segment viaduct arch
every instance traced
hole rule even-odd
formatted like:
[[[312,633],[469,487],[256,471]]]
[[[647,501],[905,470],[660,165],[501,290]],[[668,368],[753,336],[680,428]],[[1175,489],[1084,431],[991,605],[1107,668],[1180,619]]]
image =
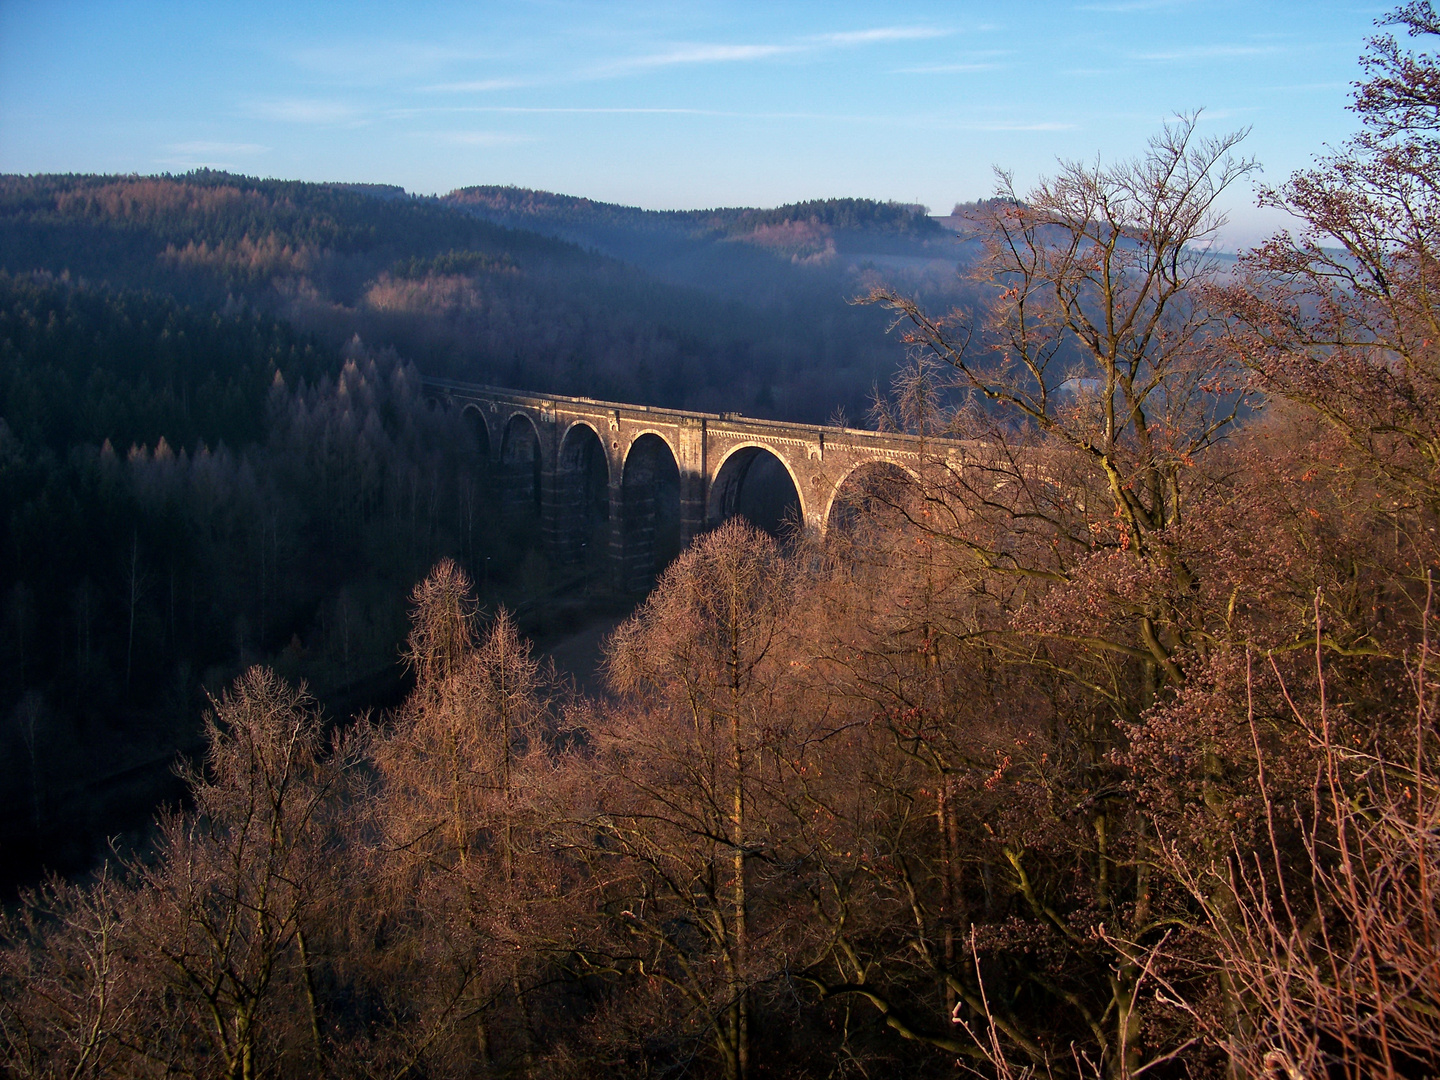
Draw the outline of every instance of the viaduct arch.
[[[738,512],[772,533],[793,527],[821,536],[843,512],[842,495],[876,477],[918,477],[923,456],[957,462],[964,452],[964,443],[909,435],[755,419],[731,413],[711,414],[512,390],[427,377],[424,393],[445,405],[463,410],[475,429],[478,444],[496,471],[501,504],[512,513],[538,512],[546,548],[561,562],[573,565],[605,556],[614,585],[623,590],[641,590],[693,537]]]

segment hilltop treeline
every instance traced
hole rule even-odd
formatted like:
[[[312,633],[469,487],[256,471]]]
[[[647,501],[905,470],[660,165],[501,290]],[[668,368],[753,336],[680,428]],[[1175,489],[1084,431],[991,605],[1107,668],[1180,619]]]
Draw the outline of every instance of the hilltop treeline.
[[[918,210],[850,199],[729,215],[749,230],[782,228],[761,245],[727,243],[723,232],[685,247],[684,274],[644,246],[620,245],[610,257],[562,239],[494,222],[465,210],[465,200],[416,198],[384,188],[262,180],[203,170],[177,177],[42,176],[0,178],[0,268],[14,274],[41,273],[112,291],[146,290],[201,307],[256,310],[282,319],[339,350],[356,334],[375,348],[394,348],[432,375],[678,407],[824,420],[837,406],[860,416],[870,388],[894,365],[896,354],[875,314],[847,304],[861,285],[850,269],[811,271],[791,260],[816,251],[811,219],[870,225],[905,242],[934,225]],[[637,211],[624,219],[631,238],[647,214]],[[743,295],[716,286],[744,280]],[[785,222],[801,222],[794,236],[784,234]]]
[[[524,188],[491,185],[460,188],[445,197],[445,202],[485,212],[485,216],[544,231],[567,227],[576,231],[615,229],[673,233],[698,238],[708,235],[743,236],[758,228],[795,222],[810,223],[844,231],[890,233],[923,237],[940,235],[941,229],[922,205],[849,198],[816,199],[769,209],[741,208],[683,211],[651,211]]]
[[[785,320],[820,344],[842,326],[851,336],[873,330],[866,314],[835,303],[862,290],[865,278],[880,265],[891,278],[902,273],[912,285],[957,302],[970,296],[953,272],[955,261],[967,261],[972,252],[931,218],[924,206],[859,199],[812,200],[771,209],[740,208],[688,211],[652,211],[520,188],[485,186],[459,189],[442,201],[494,223],[553,236],[634,264],[660,280],[740,302],[750,310],[783,312]]]
[[[38,176],[0,178],[0,249],[11,272],[42,270],[124,287],[152,287],[203,300],[263,296],[277,278],[306,277],[324,291],[344,295],[360,282],[401,257],[462,248],[557,258],[580,254],[557,242],[461,217],[429,200],[384,198],[351,186],[253,179],[201,169],[183,177]]]

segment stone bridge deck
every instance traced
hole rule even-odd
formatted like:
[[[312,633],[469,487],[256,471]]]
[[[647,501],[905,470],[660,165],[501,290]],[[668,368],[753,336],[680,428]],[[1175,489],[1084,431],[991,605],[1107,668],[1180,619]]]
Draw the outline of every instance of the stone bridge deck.
[[[578,561],[595,544],[607,547],[619,588],[640,588],[697,533],[737,513],[774,532],[786,521],[820,535],[831,526],[847,489],[869,475],[916,475],[923,456],[957,458],[964,450],[961,442],[847,428],[755,419],[731,413],[712,414],[538,393],[430,378],[423,380],[427,395],[470,416],[477,438],[500,478],[502,500],[512,508],[532,504],[539,512],[547,545],[562,562]]]

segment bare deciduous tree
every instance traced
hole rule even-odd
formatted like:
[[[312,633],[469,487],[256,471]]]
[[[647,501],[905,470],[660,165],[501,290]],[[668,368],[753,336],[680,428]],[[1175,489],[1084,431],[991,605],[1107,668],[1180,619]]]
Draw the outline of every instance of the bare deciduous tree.
[[[951,368],[972,402],[956,429],[984,441],[968,459],[940,469],[929,520],[917,521],[997,570],[1047,581],[1067,581],[1092,555],[1119,550],[1140,561],[1164,557],[1156,539],[1182,519],[1187,469],[1234,420],[1239,398],[1225,380],[1234,361],[1219,345],[1219,318],[1202,293],[1220,271],[1210,248],[1224,219],[1216,204],[1255,164],[1234,154],[1245,132],[1207,139],[1198,133],[1199,115],[1191,114],[1162,129],[1141,158],[1111,167],[1070,163],[1023,197],[1003,172],[997,198],[985,206],[982,234],[986,247],[975,273],[993,292],[982,314],[929,315],[915,300],[882,286],[866,299],[895,310],[911,345]],[[1183,679],[1173,655],[1186,637],[1183,621],[1154,603],[1135,612],[1125,639],[1093,635],[1089,645],[1144,660],[1172,683]],[[1174,563],[1169,567],[1182,594],[1192,570]],[[1015,532],[1038,543],[1015,544]]]
[[[530,936],[557,881],[549,874],[550,850],[536,835],[536,808],[544,805],[545,739],[554,726],[559,694],[553,669],[539,664],[503,609],[483,633],[475,626],[475,603],[469,578],[445,559],[416,587],[407,658],[418,675],[415,690],[393,719],[370,738],[369,754],[380,779],[372,804],[380,834],[374,869],[381,877],[382,902],[398,922],[394,953],[409,953],[406,964],[431,967],[422,994],[401,993],[391,1005],[396,1019],[414,1030],[395,1034],[416,1048],[415,1060],[438,1061],[454,1033],[469,1021],[471,1051],[484,1059],[503,1052],[528,1058],[531,1040],[525,981],[527,970],[546,959],[543,947]],[[506,1031],[497,1040],[490,1020],[501,1015]]]
[[[1265,195],[1265,202],[1287,211],[1305,223],[1299,235],[1281,233],[1246,256],[1244,275],[1222,297],[1238,316],[1233,345],[1267,390],[1301,401],[1329,421],[1361,459],[1385,481],[1398,508],[1419,507],[1433,517],[1440,509],[1440,218],[1440,66],[1433,55],[1408,52],[1388,32],[1371,39],[1362,60],[1368,79],[1358,85],[1354,105],[1365,129],[1342,148]],[[1411,37],[1440,37],[1440,21],[1427,0],[1404,5],[1381,23],[1405,27]]]
[[[51,1080],[107,1077],[122,1072],[137,1048],[133,1033],[153,1004],[143,996],[125,945],[125,924],[134,898],[106,867],[89,886],[55,881],[28,897],[22,910],[0,922],[0,1066],[16,1077]]]
[[[607,881],[607,899],[622,931],[606,963],[675,1001],[661,1009],[672,1025],[685,1016],[709,1036],[727,1077],[738,1080],[754,1074],[752,1023],[756,986],[797,943],[774,936],[774,892],[794,887],[781,870],[788,841],[774,814],[775,787],[785,784],[777,751],[789,727],[806,722],[786,701],[784,641],[788,633],[795,571],[773,541],[737,518],[699,540],[673,563],[639,613],[616,632],[609,651],[609,678],[623,700],[597,717],[591,729],[602,786],[591,816],[581,824],[596,872]]]
[[[308,921],[323,917],[331,874],[332,796],[356,754],[354,742],[340,738],[327,745],[317,710],[304,691],[287,687],[272,671],[256,667],[246,672],[216,704],[208,723],[209,747],[203,767],[184,770],[197,809],[194,816],[170,814],[161,818],[157,860],[134,867],[138,901],[133,912],[135,945],[149,956],[153,978],[175,1004],[170,1023],[154,1029],[143,1048],[144,1054],[195,1069],[204,1058],[219,1062],[221,1074],[236,1080],[253,1080],[287,1054],[321,1054],[315,999],[303,943]]]
[[[1381,719],[1390,737],[1361,739],[1336,698],[1342,687],[1317,631],[1309,680],[1287,679],[1275,660],[1255,659],[1261,672],[1246,671],[1246,724],[1254,749],[1257,820],[1253,845],[1240,842],[1210,861],[1178,839],[1162,848],[1167,869],[1190,890],[1206,920],[1217,964],[1235,981],[1242,1023],[1211,1024],[1206,1034],[1223,1047],[1238,1070],[1247,1075],[1386,1077],[1431,1075],[1440,1063],[1436,1034],[1440,1003],[1440,882],[1436,880],[1440,818],[1432,647],[1426,634],[1409,669],[1411,699],[1408,717],[1398,694]],[[1309,775],[1287,776],[1287,762],[1262,746],[1270,738],[1257,684],[1272,683],[1301,738],[1290,754],[1304,759]]]

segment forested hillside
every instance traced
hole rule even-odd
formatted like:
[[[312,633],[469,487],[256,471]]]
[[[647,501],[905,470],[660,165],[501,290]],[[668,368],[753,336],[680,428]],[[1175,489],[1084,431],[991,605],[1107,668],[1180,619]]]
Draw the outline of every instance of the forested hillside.
[[[450,193],[443,201],[493,222],[561,238],[635,264],[659,279],[741,301],[754,308],[781,310],[802,329],[840,320],[859,336],[870,332],[865,315],[837,307],[836,298],[852,296],[875,271],[905,278],[910,287],[957,300],[971,295],[954,272],[956,261],[967,262],[976,254],[918,206],[857,199],[816,200],[769,209],[734,208],[698,211],[648,211],[544,192],[508,187],[472,187]]]
[[[304,276],[325,293],[343,297],[401,257],[428,256],[454,248],[551,258],[580,257],[566,245],[459,217],[429,200],[419,200],[382,188],[260,180],[201,170],[182,177],[60,176],[5,177],[0,183],[0,250],[11,273],[40,269],[122,287],[149,286],[209,300],[261,296],[279,279]]]
[[[490,208],[471,188],[442,200],[414,198],[392,189],[261,180],[202,171],[179,177],[40,176],[0,178],[0,267],[14,274],[38,271],[112,289],[146,289],[209,308],[245,306],[283,319],[338,349],[356,335],[375,348],[393,347],[428,373],[535,389],[697,409],[823,420],[837,408],[861,417],[873,385],[885,382],[898,354],[877,314],[848,303],[865,286],[866,267],[836,255],[835,230],[858,230],[886,249],[906,250],[945,235],[917,209],[851,199],[781,208],[667,216],[527,192],[528,206],[563,208],[584,247],[533,230],[569,235],[552,214],[498,212],[499,225],[467,210]],[[929,268],[942,288],[954,286],[953,252],[942,252],[943,269]]]
[[[533,537],[506,533],[484,506],[484,469],[470,433],[453,418],[424,408],[414,366],[354,344],[342,354],[266,314],[206,312],[149,294],[105,292],[50,280],[0,276],[0,539],[8,556],[0,573],[0,715],[5,719],[0,770],[0,858],[7,882],[33,874],[41,851],[51,866],[83,866],[109,831],[136,826],[134,799],[152,797],[178,747],[191,746],[204,696],[254,659],[269,658],[348,708],[394,691],[396,644],[403,631],[403,597],[409,582],[442,553],[490,563],[497,590],[526,588],[516,576]]]
[[[747,240],[776,227],[805,226],[823,230],[828,234],[865,234],[872,240],[887,237],[918,241],[943,239],[944,233],[925,207],[852,198],[815,200],[768,209],[741,208],[683,211],[653,211],[515,187],[481,186],[457,189],[442,200],[493,221],[603,247],[605,241],[622,244],[625,236],[679,239],[701,242],[714,239]]]

